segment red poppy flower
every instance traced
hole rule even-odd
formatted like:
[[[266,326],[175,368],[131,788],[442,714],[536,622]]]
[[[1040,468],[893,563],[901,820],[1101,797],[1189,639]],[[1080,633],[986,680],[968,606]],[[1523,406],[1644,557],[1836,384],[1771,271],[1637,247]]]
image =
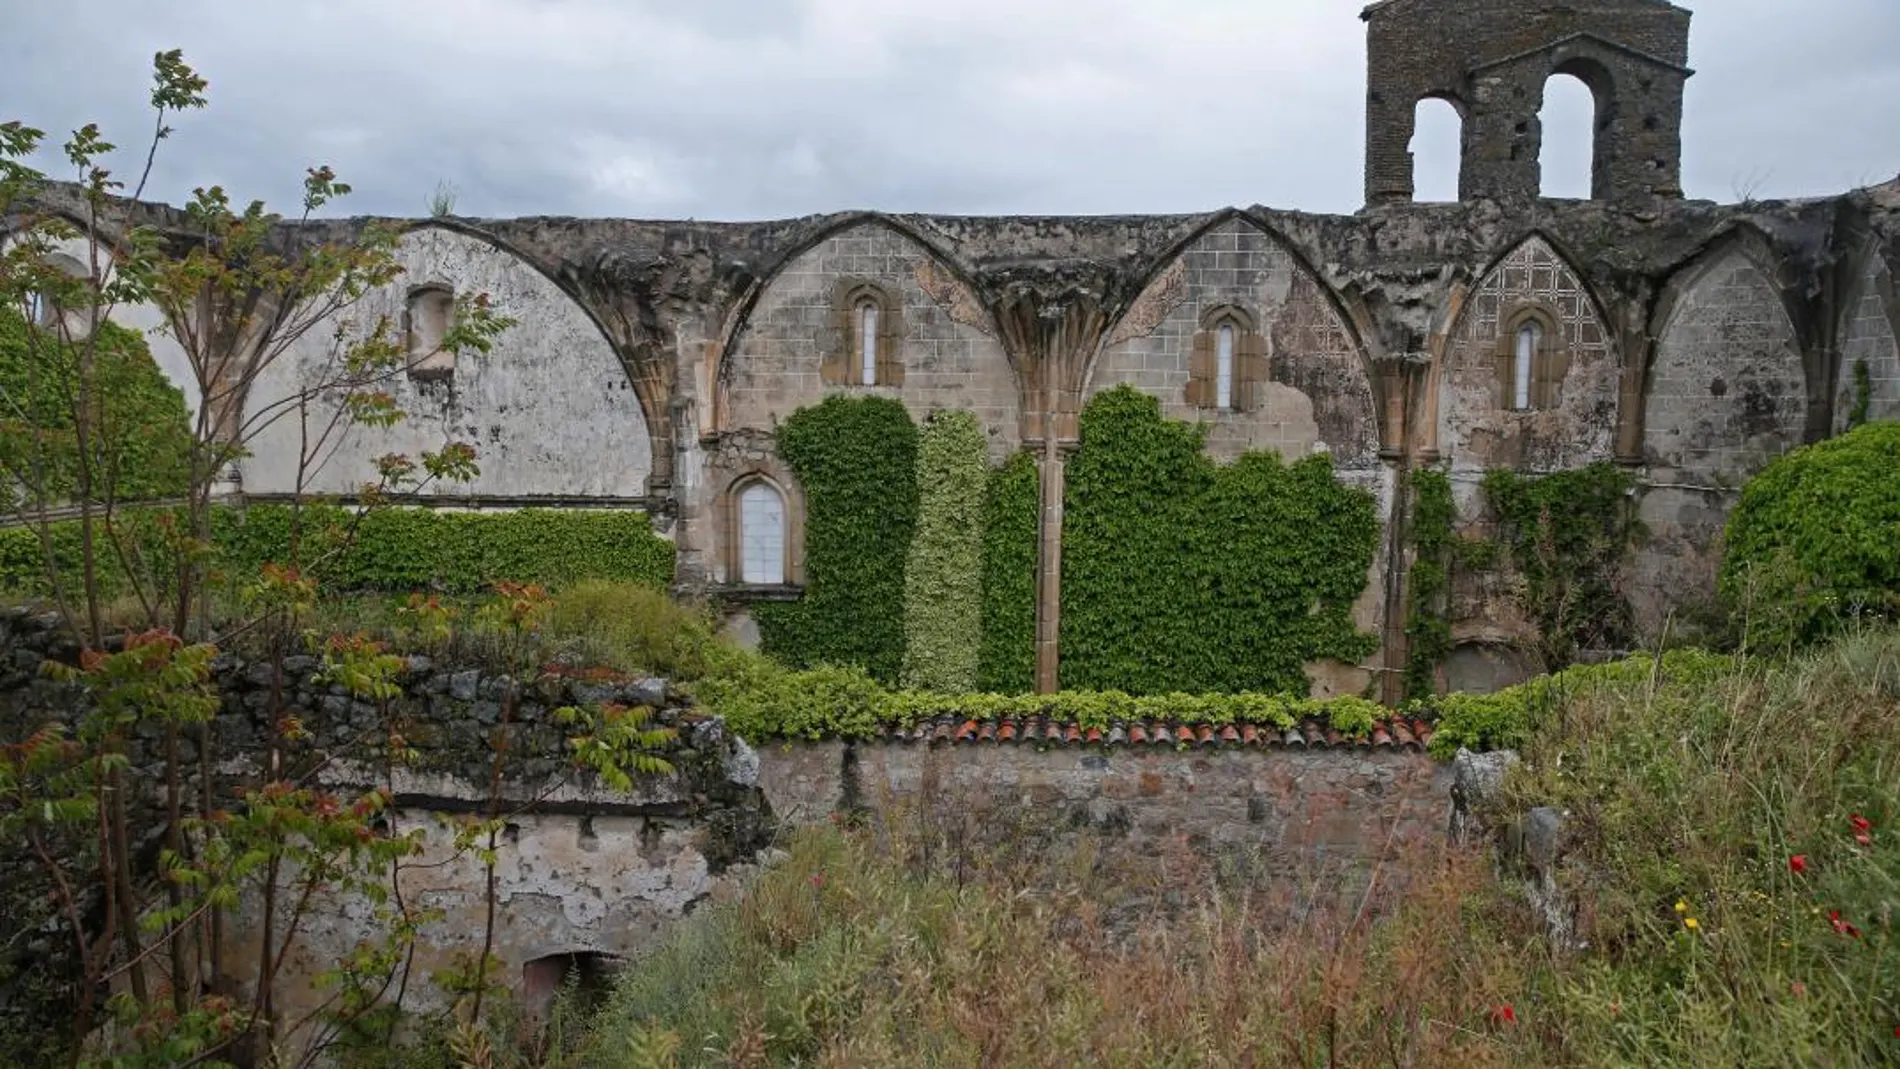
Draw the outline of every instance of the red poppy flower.
[[[1792,872],[1796,874],[1802,874],[1806,872],[1807,868],[1807,859],[1805,855],[1798,854],[1790,857],[1789,862],[1789,866]]]
[[[1515,1024],[1517,1019],[1514,1008],[1511,1004],[1501,1004],[1492,1009],[1491,1016],[1493,1023],[1501,1025]]]
[[[1830,923],[1836,932],[1854,938],[1859,938],[1860,930],[1852,924],[1843,920],[1839,911],[1831,911],[1829,915]]]
[[[817,889],[822,888],[825,882],[825,876],[821,873],[814,873],[809,878],[810,885]]]
[[[1871,823],[1863,816],[1859,814],[1852,814],[1849,819],[1850,826],[1857,832],[1867,832],[1871,830]]]

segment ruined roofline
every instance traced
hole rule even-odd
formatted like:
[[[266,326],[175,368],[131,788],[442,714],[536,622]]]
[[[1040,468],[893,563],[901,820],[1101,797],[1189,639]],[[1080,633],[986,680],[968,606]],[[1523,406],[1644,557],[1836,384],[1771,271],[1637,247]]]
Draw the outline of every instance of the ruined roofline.
[[[1608,6],[1641,6],[1661,10],[1673,11],[1686,15],[1693,15],[1691,11],[1667,0],[1595,0]],[[1360,18],[1365,21],[1370,21],[1389,10],[1402,7],[1417,0],[1377,0],[1361,10]]]

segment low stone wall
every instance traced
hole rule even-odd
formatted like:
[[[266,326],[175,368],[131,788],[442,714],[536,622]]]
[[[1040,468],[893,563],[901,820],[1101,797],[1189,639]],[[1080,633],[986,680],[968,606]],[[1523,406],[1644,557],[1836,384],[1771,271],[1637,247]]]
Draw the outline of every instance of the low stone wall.
[[[813,823],[845,809],[892,816],[906,808],[926,820],[952,812],[971,819],[979,839],[1022,835],[1047,843],[1089,843],[1114,863],[1138,864],[1179,843],[1209,857],[1257,856],[1282,872],[1311,872],[1334,863],[1360,865],[1402,853],[1407,846],[1442,843],[1451,813],[1451,770],[1416,748],[1347,743],[1305,747],[1074,745],[1058,748],[992,743],[933,744],[819,742],[772,745],[761,751],[761,785],[775,814],[786,824]]]

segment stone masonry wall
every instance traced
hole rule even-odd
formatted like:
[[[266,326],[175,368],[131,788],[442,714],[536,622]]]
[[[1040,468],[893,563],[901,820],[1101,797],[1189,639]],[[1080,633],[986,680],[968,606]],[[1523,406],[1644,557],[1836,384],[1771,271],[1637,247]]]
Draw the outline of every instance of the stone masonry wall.
[[[773,834],[774,822],[757,784],[758,756],[716,719],[694,713],[662,680],[550,676],[528,686],[473,662],[409,658],[400,696],[383,707],[353,699],[320,677],[313,657],[289,657],[283,665],[287,709],[311,732],[309,740],[284,747],[283,776],[349,797],[379,787],[394,794],[389,834],[421,833],[423,854],[407,862],[400,882],[406,902],[444,913],[420,932],[412,1008],[428,1008],[440,997],[426,976],[477,945],[486,911],[485,872],[477,858],[454,848],[457,820],[489,811],[491,751],[507,692],[517,695],[501,794],[501,811],[510,815],[498,848],[496,952],[505,982],[520,984],[530,962],[575,952],[621,960],[650,950],[682,918],[710,898],[735,890]],[[650,707],[656,723],[677,729],[679,743],[666,754],[676,774],[639,780],[631,793],[605,791],[571,770],[564,726],[554,722],[553,709],[592,702]],[[75,688],[45,678],[44,660],[72,661],[78,652],[52,615],[0,609],[0,742],[15,743],[50,720],[71,721],[83,701]],[[238,789],[263,783],[273,666],[222,654],[214,664],[223,707],[212,725],[220,791],[233,800]],[[369,904],[355,897],[317,896],[287,968],[283,1010],[297,1018],[323,996],[308,983],[365,938]],[[44,902],[30,894],[41,872],[10,849],[0,871],[0,917],[23,931],[43,922]],[[250,947],[261,929],[261,905],[253,898],[230,936],[240,948]],[[381,757],[392,729],[418,753],[413,764],[391,769]],[[155,756],[135,750],[132,782],[162,783]],[[156,849],[159,818],[153,795],[146,854]],[[45,948],[55,956],[66,944],[63,937]],[[187,763],[196,766],[196,746],[188,746]],[[241,988],[246,976],[223,978]]]
[[[1014,451],[1020,434],[1020,403],[1014,372],[981,307],[967,287],[917,242],[889,227],[866,223],[826,239],[788,265],[760,295],[721,375],[728,400],[720,430],[770,430],[795,411],[838,391],[899,398],[919,422],[936,408],[964,408],[976,412],[988,433],[992,457],[999,460]],[[827,386],[819,377],[822,359],[847,344],[837,327],[836,299],[841,285],[859,281],[875,285],[901,306],[904,377],[902,386]]]
[[[979,827],[978,839],[1028,836],[1056,848],[1087,843],[1114,865],[1141,868],[1174,842],[1209,856],[1258,858],[1282,878],[1328,865],[1368,863],[1405,845],[1436,843],[1445,833],[1450,811],[1448,768],[1415,751],[1365,748],[1139,750],[1127,747],[1074,746],[1050,750],[1011,744],[944,745],[817,743],[772,744],[761,751],[761,785],[778,818],[791,825],[819,823],[842,809],[862,807],[894,819],[933,814],[969,814]]]
[[[1376,469],[1379,437],[1372,392],[1362,352],[1316,282],[1281,242],[1245,220],[1235,219],[1219,225],[1188,247],[1147,289],[1096,360],[1090,395],[1127,383],[1158,398],[1169,418],[1209,422],[1208,449],[1216,457],[1230,460],[1249,450],[1276,451],[1290,462],[1324,447],[1342,470]],[[1266,339],[1271,380],[1264,402],[1252,411],[1197,408],[1186,400],[1193,340],[1208,312],[1229,305],[1249,317]]]
[[[1864,362],[1868,370],[1869,402],[1866,418],[1870,421],[1900,418],[1900,348],[1896,347],[1895,327],[1887,309],[1900,310],[1900,300],[1896,300],[1893,275],[1879,256],[1870,256],[1858,282],[1859,296],[1849,304],[1841,345],[1842,361],[1835,411],[1835,432],[1845,431],[1856,400],[1856,365]]]

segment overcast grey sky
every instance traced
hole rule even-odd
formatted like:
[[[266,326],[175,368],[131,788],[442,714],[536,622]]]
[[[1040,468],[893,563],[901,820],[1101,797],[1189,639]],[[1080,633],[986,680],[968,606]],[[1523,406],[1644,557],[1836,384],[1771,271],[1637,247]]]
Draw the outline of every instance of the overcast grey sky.
[[[1364,45],[1359,0],[161,0],[0,0],[0,120],[17,117],[59,134],[95,119],[123,146],[142,142],[151,53],[177,46],[211,83],[211,108],[179,119],[152,189],[173,203],[202,183],[291,208],[305,166],[329,162],[357,189],[348,211],[421,215],[438,180],[454,183],[462,215],[560,214],[733,219],[793,216],[852,208],[959,213],[1197,212],[1237,203],[1347,213],[1362,204]],[[1719,199],[1830,194],[1900,174],[1900,0],[1702,0],[1695,18],[1685,136],[1685,187],[1690,196]],[[1587,186],[1588,95],[1575,82],[1553,105],[1546,161],[1561,193]],[[1443,154],[1421,144],[1421,171],[1444,167]],[[1421,173],[1421,195],[1442,189]]]

